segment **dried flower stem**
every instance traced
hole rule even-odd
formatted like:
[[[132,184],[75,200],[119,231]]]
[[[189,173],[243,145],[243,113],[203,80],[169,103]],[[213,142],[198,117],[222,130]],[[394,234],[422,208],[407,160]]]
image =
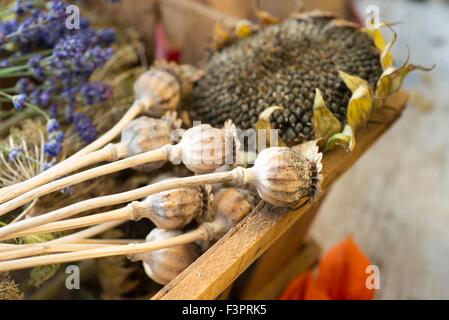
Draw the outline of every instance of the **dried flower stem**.
[[[229,228],[229,221],[223,219],[217,219],[212,222],[203,223],[198,228],[179,236],[160,241],[147,243],[133,243],[126,245],[117,245],[101,248],[89,249],[76,252],[72,252],[25,258],[0,262],[0,272],[20,269],[51,264],[55,264],[78,261],[89,259],[113,256],[144,253],[170,247],[182,245],[198,241],[206,241],[210,240]]]
[[[241,185],[250,180],[253,176],[252,168],[244,169],[239,167],[231,171],[193,176],[163,181],[150,185],[129,191],[121,193],[85,200],[54,211],[11,224],[0,228],[0,239],[4,239],[10,235],[27,229],[69,217],[82,212],[102,207],[116,205],[122,203],[140,199],[152,194],[176,188],[199,186],[199,185],[219,183],[232,183]]]
[[[54,240],[47,242],[50,243],[57,243],[55,242],[66,243],[73,242],[74,240],[85,239],[101,234],[122,224],[123,224],[123,221],[113,221],[115,222],[111,222],[105,223],[91,227],[63,237],[58,238]]]
[[[15,259],[32,255],[43,254],[41,253],[50,252],[45,250],[56,250],[54,252],[78,251],[73,249],[76,247],[68,247],[60,246],[60,244],[80,244],[103,245],[127,244],[133,242],[140,242],[141,240],[111,239],[85,239],[85,238],[97,235],[115,227],[124,222],[120,222],[104,223],[67,236],[43,243],[18,245],[6,245],[8,246],[0,249],[0,260],[11,259]],[[48,245],[52,247],[52,249],[47,249]],[[80,250],[87,249],[80,247]]]
[[[132,243],[139,243],[143,242],[142,240],[124,239],[74,239],[73,241],[60,243],[61,242],[54,243],[50,242],[25,245],[15,245],[19,247],[14,249],[0,252],[0,261],[3,261],[44,254],[49,253],[74,252],[84,250],[100,248],[117,245],[126,245]]]
[[[99,138],[73,155],[29,180],[1,189],[0,198],[0,204],[17,196],[63,175],[93,163],[96,163],[107,158],[107,150],[101,150],[95,154],[89,154],[103,147],[120,134],[127,124],[143,112],[145,105],[149,101],[136,100],[134,103],[117,124]],[[73,170],[66,171],[69,166]],[[80,157],[86,155],[86,157],[80,159]]]
[[[133,209],[132,205],[128,205],[128,206],[114,210],[102,213],[87,216],[83,217],[53,222],[47,224],[9,235],[8,238],[15,238],[22,237],[28,235],[41,234],[45,233],[49,233],[67,230],[72,229],[76,229],[113,221],[122,221],[124,222],[131,218],[133,214]]]
[[[50,170],[51,168],[25,181],[11,186],[0,189],[0,202],[2,203],[18,196],[30,190],[31,190],[60,177],[66,174],[87,166],[96,163],[106,160],[110,157],[112,151],[108,148],[104,148],[102,149],[91,153],[81,157],[64,162],[64,165],[56,165],[54,170]]]
[[[109,230],[123,223],[125,221],[115,221],[113,222],[103,223],[72,234],[49,241],[45,243],[72,243],[77,242],[84,243],[84,240],[93,242],[102,240],[100,239],[86,239],[92,237],[93,237],[104,232]],[[11,244],[0,244],[0,252],[11,250],[15,250],[19,247],[21,248],[23,247],[30,246],[33,244],[23,244],[19,245]],[[120,239],[115,239],[114,241],[122,240]]]
[[[0,205],[0,216],[5,214],[19,207],[24,204],[51,192],[61,189],[65,187],[108,174],[153,161],[163,161],[167,159],[171,145],[167,145],[167,146],[124,159],[88,170],[42,185]],[[99,159],[103,159],[107,156],[110,156],[110,151],[106,148],[87,155],[79,159],[75,159],[71,162],[81,164],[83,163],[96,161]],[[57,175],[60,171],[52,171],[52,175]],[[60,166],[60,170],[64,170],[64,168]],[[35,177],[40,179],[40,175]],[[29,180],[30,182],[33,178]],[[36,182],[37,184],[41,182]]]
[[[132,242],[137,242],[135,243],[143,242],[143,240],[137,239],[73,239],[68,241],[56,242],[59,243],[66,243],[89,244],[107,244],[111,245],[128,244]],[[0,253],[2,252],[16,250],[26,248],[30,248],[37,245],[36,244],[0,244]],[[47,244],[51,242],[51,241],[45,243]],[[60,240],[59,239],[54,240]],[[37,243],[40,244],[42,243]]]
[[[49,253],[68,252],[73,252],[85,250],[92,249],[107,247],[112,246],[109,244],[89,244],[67,243],[42,244],[34,244],[29,247],[3,252],[0,253],[0,261],[3,261],[12,259],[16,259],[25,257]]]

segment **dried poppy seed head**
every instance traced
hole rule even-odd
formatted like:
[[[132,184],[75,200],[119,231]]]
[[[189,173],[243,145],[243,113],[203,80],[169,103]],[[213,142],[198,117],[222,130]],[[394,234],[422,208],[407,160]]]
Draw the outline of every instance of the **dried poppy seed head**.
[[[151,69],[140,76],[134,84],[134,90],[136,99],[144,103],[145,107],[145,111],[148,115],[155,116],[162,116],[165,112],[176,110],[181,98],[181,87],[176,77],[166,71],[155,69]]]
[[[321,182],[321,160],[322,154],[318,152],[318,148],[315,146],[307,152],[298,152],[293,149],[286,147],[274,147],[268,148],[259,153],[254,165],[251,169],[253,176],[250,180],[256,187],[259,194],[264,201],[277,206],[294,208],[299,206],[302,199],[306,197],[315,197],[319,190],[319,186]]]
[[[139,255],[139,259],[143,261],[143,264],[146,274],[157,283],[164,285],[168,283],[184,270],[199,257],[200,254],[199,250],[195,244],[191,243],[149,252]],[[146,242],[153,242],[168,239],[182,234],[182,232],[178,230],[166,230],[155,228],[150,232],[146,238]]]
[[[214,199],[214,209],[215,213],[214,218],[216,223],[222,227],[214,229],[216,232],[210,238],[199,241],[197,243],[203,251],[210,247],[214,242],[235,226],[252,211],[254,204],[254,198],[248,191],[235,188],[223,188],[216,193]]]
[[[211,55],[204,67],[204,77],[197,82],[192,93],[191,118],[218,126],[230,118],[240,130],[256,126],[260,112],[273,105],[284,106],[284,111],[274,111],[270,118],[271,126],[280,131],[280,137],[289,144],[297,144],[314,138],[313,119],[313,105],[317,88],[321,91],[326,104],[339,121],[345,121],[347,106],[352,94],[338,74],[340,70],[367,80],[373,89],[382,72],[379,53],[371,37],[353,25],[343,23],[332,15],[312,13],[308,13],[265,28],[246,38],[234,42]]]
[[[140,117],[131,121],[122,132],[121,138],[121,142],[127,149],[127,155],[132,156],[156,149],[172,142],[171,140],[173,131],[178,128],[181,124],[180,120],[176,119],[176,112],[168,112],[160,119],[158,119],[145,116]],[[137,169],[147,171],[153,170],[161,167],[165,162],[156,162],[137,167]]]
[[[235,188],[225,188],[218,191],[215,197],[215,207],[216,215],[221,215],[226,218],[229,222],[229,224],[233,226],[240,222],[244,217],[250,213],[253,207],[254,203],[254,198],[247,191]]]
[[[175,77],[180,85],[181,93],[181,99],[185,99],[191,94],[193,83],[199,80],[202,76],[203,72],[191,65],[185,64],[180,65],[172,62],[168,62],[161,60],[155,62],[152,68],[153,69],[161,70],[169,73]]]
[[[212,214],[210,206],[212,199],[212,195],[208,186],[202,187],[191,187],[172,189],[148,196],[145,200],[137,204],[137,210],[134,219],[147,218],[151,220],[157,227],[170,230],[175,229],[181,229],[195,219],[200,221]]]
[[[220,129],[215,128],[208,124],[202,124],[191,128],[185,131],[179,144],[175,146],[174,150],[170,155],[170,162],[177,163],[182,162],[188,169],[196,173],[205,173],[212,172],[226,163],[232,163],[239,144],[234,126],[229,122],[224,128]]]

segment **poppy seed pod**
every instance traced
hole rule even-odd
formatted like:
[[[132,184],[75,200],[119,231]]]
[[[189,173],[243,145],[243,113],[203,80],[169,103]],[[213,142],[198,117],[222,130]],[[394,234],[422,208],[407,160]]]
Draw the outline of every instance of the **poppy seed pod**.
[[[189,170],[199,174],[212,172],[221,166],[227,163],[233,163],[236,151],[239,147],[235,126],[229,121],[222,130],[213,127],[208,124],[202,124],[191,128],[185,131],[179,144],[174,149],[170,156],[170,161],[175,164],[182,162]]]
[[[263,200],[277,206],[295,208],[299,206],[302,199],[309,196],[313,199],[318,193],[322,178],[320,173],[322,168],[321,160],[322,154],[318,152],[318,147],[314,145],[306,152],[298,152],[293,149],[286,147],[274,147],[265,149],[258,155],[254,165],[251,169],[251,175],[247,180],[256,187],[259,194]]]
[[[168,283],[184,270],[198,258],[200,254],[200,251],[194,243],[191,243],[182,245],[166,248],[155,251],[149,252],[139,255],[139,259],[142,260],[146,274],[157,283],[164,285]],[[182,232],[178,230],[166,230],[155,228],[150,232],[146,238],[146,242],[153,242],[168,239],[182,234]]]
[[[198,186],[194,187],[189,187],[173,189],[148,196],[144,201],[136,204],[138,207],[133,219],[137,220],[144,217],[150,219],[157,227],[170,230],[177,229],[181,229],[191,222],[192,220],[196,219],[200,222],[204,220],[210,220],[210,215],[212,215],[211,204],[213,195],[210,192],[210,186]]]
[[[214,196],[214,213],[215,211],[214,219],[221,221],[220,225],[225,227],[214,229],[217,231],[211,239],[202,240],[197,243],[203,251],[207,250],[216,240],[220,238],[228,231],[237,224],[252,211],[254,204],[254,198],[248,191],[235,188],[225,188],[218,191]]]
[[[215,196],[215,209],[216,215],[222,215],[228,220],[230,224],[235,225],[241,221],[244,217],[250,213],[253,208],[254,202],[254,198],[250,194],[250,193],[244,190],[235,188],[224,188],[217,192]]]
[[[128,156],[132,156],[156,149],[171,143],[172,135],[173,131],[179,128],[182,121],[176,118],[176,112],[168,112],[160,119],[153,118],[145,116],[142,116],[130,122],[122,132],[121,139],[121,144],[126,146]],[[162,161],[138,166],[137,169],[145,171],[150,171],[161,167],[166,162]]]
[[[178,129],[181,124],[181,120],[176,119],[176,112],[168,112],[160,119],[153,118],[145,116],[142,116],[130,122],[122,132],[121,139],[121,143],[125,144],[128,148],[128,156],[136,155],[148,151],[156,149],[164,145],[171,143],[171,137],[173,130]]]
[[[134,90],[136,99],[143,102],[145,105],[145,111],[148,115],[155,116],[160,116],[169,111],[174,111],[180,102],[181,96],[181,87],[175,76],[166,71],[155,69],[151,69],[140,76],[134,84]]]

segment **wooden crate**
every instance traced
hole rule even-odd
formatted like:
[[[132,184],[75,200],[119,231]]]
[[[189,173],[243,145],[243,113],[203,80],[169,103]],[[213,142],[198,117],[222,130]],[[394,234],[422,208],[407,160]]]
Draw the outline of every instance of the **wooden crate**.
[[[232,297],[244,299],[264,299],[276,298],[291,278],[315,262],[319,252],[318,246],[312,242],[303,243],[308,230],[325,196],[332,184],[364,154],[398,118],[405,107],[408,95],[401,91],[386,102],[389,107],[373,115],[376,123],[356,133],[357,146],[353,152],[348,153],[341,149],[326,154],[323,161],[323,190],[316,203],[307,205],[296,211],[274,208],[267,204],[261,202],[251,214],[229,232],[187,269],[156,294],[152,299],[204,299],[227,298],[232,291],[234,282],[244,273],[244,277],[239,279],[239,288],[233,292]],[[151,48],[152,40],[152,28],[155,17],[155,4],[158,3],[159,13],[171,42],[183,49],[183,62],[197,64],[202,58],[210,38],[213,27],[218,20],[227,26],[237,23],[237,18],[214,9],[209,4],[240,17],[248,17],[248,12],[233,13],[231,4],[209,0],[157,0],[142,1],[126,0],[114,11],[121,23],[131,25],[138,31],[146,45]],[[264,0],[265,9],[271,7],[276,1]],[[285,12],[281,10],[278,15],[285,16]],[[334,11],[343,10],[336,6]]]

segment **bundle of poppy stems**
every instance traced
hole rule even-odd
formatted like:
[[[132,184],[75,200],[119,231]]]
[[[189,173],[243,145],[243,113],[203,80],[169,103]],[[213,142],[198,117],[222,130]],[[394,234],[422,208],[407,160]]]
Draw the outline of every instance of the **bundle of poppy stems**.
[[[259,151],[252,167],[234,166],[237,155],[241,151],[236,129],[232,122],[227,122],[223,128],[215,128],[207,124],[200,124],[184,130],[175,111],[182,100],[188,96],[193,84],[199,76],[199,72],[190,66],[159,63],[141,76],[135,83],[135,101],[119,122],[105,134],[75,154],[31,179],[0,190],[0,217],[42,196],[78,183],[129,168],[138,168],[142,170],[156,170],[169,161],[175,165],[183,164],[194,175],[181,178],[171,178],[125,192],[84,200],[56,210],[14,222],[0,228],[0,240],[64,230],[85,229],[48,242],[28,245],[0,244],[0,272],[53,264],[120,255],[127,255],[129,259],[142,261],[147,274],[158,283],[165,284],[186,268],[205,250],[252,211],[257,197],[274,206],[295,208],[318,194],[321,181],[321,154],[314,142],[298,149],[274,146]],[[145,239],[95,239],[91,238],[130,220],[138,220],[143,218],[150,219],[156,226]],[[128,204],[115,210],[78,217],[73,217],[90,210],[124,203]],[[197,227],[187,231],[182,230],[196,220]],[[227,185],[213,192],[212,185]],[[119,143],[110,143],[120,135]],[[254,194],[249,190],[256,190],[258,195]]]

